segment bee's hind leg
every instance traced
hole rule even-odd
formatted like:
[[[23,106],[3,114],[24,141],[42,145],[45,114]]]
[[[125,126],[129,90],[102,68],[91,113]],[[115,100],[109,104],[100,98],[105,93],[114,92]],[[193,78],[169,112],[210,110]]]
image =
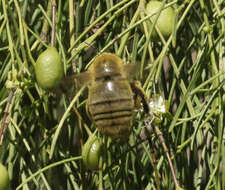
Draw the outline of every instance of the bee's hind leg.
[[[88,118],[92,121],[92,118],[89,110],[89,106],[87,105],[89,105],[89,101],[87,100],[85,107]]]
[[[149,113],[149,109],[148,100],[146,95],[144,91],[141,86],[139,81],[134,81],[130,83],[132,90],[133,91],[135,95],[134,96],[135,105],[139,105],[139,99],[140,97],[143,105],[143,107],[145,112],[148,113]]]

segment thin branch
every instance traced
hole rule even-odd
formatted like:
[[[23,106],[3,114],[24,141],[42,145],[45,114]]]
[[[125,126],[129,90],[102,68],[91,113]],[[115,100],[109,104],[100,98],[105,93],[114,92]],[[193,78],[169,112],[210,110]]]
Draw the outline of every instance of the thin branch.
[[[51,41],[51,46],[54,46],[55,38],[55,24],[56,10],[56,1],[54,0],[52,0],[52,26]]]
[[[11,103],[15,90],[16,89],[12,89],[9,94],[7,101],[6,108],[5,106],[4,114],[1,127],[0,130],[0,147],[3,143],[4,135],[9,124],[9,117],[8,119],[9,111],[9,107]]]

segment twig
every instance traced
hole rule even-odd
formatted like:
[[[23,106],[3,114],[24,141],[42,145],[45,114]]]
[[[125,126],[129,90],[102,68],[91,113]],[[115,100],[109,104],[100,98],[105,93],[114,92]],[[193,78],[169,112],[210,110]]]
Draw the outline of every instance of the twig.
[[[154,173],[155,171],[156,184],[157,190],[160,190],[159,176],[157,170],[157,162],[155,154],[155,149],[153,145],[151,140],[148,140],[150,149],[151,156],[152,156],[153,163]]]
[[[74,22],[74,4],[73,0],[69,0],[69,23],[70,39],[70,47],[72,47],[72,44],[73,46],[75,40],[74,33],[75,29]],[[76,73],[76,68],[75,59],[72,60],[72,65],[74,73]],[[75,53],[75,48],[73,48],[71,54],[72,57]]]
[[[52,26],[51,41],[51,46],[54,46],[55,38],[55,24],[56,10],[56,1],[54,0],[52,0]]]
[[[83,122],[84,127],[86,131],[89,136],[92,134],[91,130],[88,128],[87,123],[86,125],[82,117],[79,112],[75,106],[73,106],[73,110],[74,112],[77,116],[80,121]]]
[[[173,165],[169,155],[167,146],[166,146],[164,138],[162,133],[158,127],[157,126],[153,126],[154,130],[154,131],[159,139],[162,145],[164,152],[166,155],[171,171],[173,178],[173,180],[175,184],[176,188],[180,187],[176,177]],[[149,121],[145,121],[145,125],[148,126],[150,125],[150,122]],[[149,144],[151,145],[150,142]],[[156,169],[155,172],[156,174]]]
[[[46,36],[49,30],[49,24],[47,20],[48,19],[45,19],[43,24],[40,36],[40,39],[46,43],[47,42],[47,38]],[[47,8],[47,14],[50,18],[52,10],[52,5],[51,0],[49,0]]]
[[[162,145],[163,149],[165,153],[170,167],[174,182],[176,187],[179,187],[179,184],[176,177],[174,169],[172,162],[170,158],[170,156],[168,152],[168,149],[165,143],[165,141],[163,137],[163,135],[159,128],[156,126],[154,126],[155,133],[156,133]]]
[[[16,89],[12,89],[9,94],[6,106],[4,112],[4,116],[2,122],[2,124],[0,130],[0,147],[3,143],[4,135],[9,123],[8,114],[9,116],[9,107],[11,103],[15,90]]]

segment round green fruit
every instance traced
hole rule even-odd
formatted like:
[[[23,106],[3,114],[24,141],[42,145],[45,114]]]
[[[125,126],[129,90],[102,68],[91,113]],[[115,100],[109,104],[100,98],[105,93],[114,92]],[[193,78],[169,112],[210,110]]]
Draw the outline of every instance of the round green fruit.
[[[99,169],[99,162],[101,154],[101,150],[102,144],[100,140],[100,139],[95,136],[90,136],[87,141],[84,145],[82,149],[82,154],[83,162],[86,168],[91,170],[95,170]]]
[[[0,190],[10,190],[10,183],[8,173],[6,168],[0,163]]]
[[[147,21],[147,25],[149,30],[156,19],[156,25],[159,30],[163,36],[163,37],[167,39],[171,34],[173,30],[174,26],[175,18],[175,13],[173,9],[174,8],[169,7],[165,9],[162,9],[162,10],[157,20],[157,16],[157,14],[160,10],[160,9],[163,5],[163,3],[159,1],[150,1],[146,6],[146,11],[148,15],[150,15],[155,14]],[[152,34],[151,33],[153,41],[154,40],[158,40],[159,38],[156,29],[153,29]]]
[[[56,87],[60,84],[61,79],[62,79],[64,74],[63,70],[63,66],[60,55],[59,54],[55,47],[50,47],[42,53],[41,54],[38,58],[35,67],[35,72],[37,81],[40,86],[44,89],[52,89]]]

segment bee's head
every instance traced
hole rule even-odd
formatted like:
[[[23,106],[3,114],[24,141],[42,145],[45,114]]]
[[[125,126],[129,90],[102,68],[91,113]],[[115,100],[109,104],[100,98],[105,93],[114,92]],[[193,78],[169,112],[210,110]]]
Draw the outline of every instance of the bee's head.
[[[118,57],[110,53],[103,53],[103,54],[97,57],[92,64],[89,69],[96,77],[97,78],[99,78],[107,76],[116,75],[120,75],[121,73],[123,64],[121,59]]]

